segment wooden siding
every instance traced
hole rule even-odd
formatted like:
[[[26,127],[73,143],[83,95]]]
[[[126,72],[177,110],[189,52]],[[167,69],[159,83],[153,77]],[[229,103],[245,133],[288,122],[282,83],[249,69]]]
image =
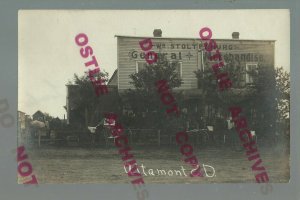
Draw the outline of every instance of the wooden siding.
[[[171,61],[177,61],[182,62],[182,75],[183,83],[179,89],[197,89],[197,80],[194,71],[201,68],[201,55],[200,51],[202,48],[201,40],[197,39],[190,39],[152,38],[153,48],[151,49],[157,53],[166,53],[167,59]],[[260,41],[252,40],[254,41],[244,40],[216,40],[221,53],[227,64],[241,65],[244,69],[247,63],[256,63],[260,66],[274,66],[274,41]],[[136,62],[146,62],[144,58],[143,59],[144,54],[138,43],[145,38],[118,36],[118,89],[121,90],[131,88],[129,75],[136,72]],[[209,67],[210,63],[207,59],[204,59],[205,67]],[[204,55],[205,58],[208,55]]]

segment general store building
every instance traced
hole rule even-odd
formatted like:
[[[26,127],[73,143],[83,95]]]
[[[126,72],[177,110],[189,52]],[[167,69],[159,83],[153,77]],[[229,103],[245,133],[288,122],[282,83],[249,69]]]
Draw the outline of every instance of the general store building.
[[[179,38],[161,37],[161,30],[154,30],[154,37],[148,37],[126,36],[117,35],[117,63],[118,67],[111,79],[113,84],[117,85],[118,91],[121,92],[132,87],[129,76],[131,74],[139,72],[146,65],[145,54],[138,43],[146,38],[151,38],[153,45],[152,50],[159,55],[163,55],[171,62],[178,62],[177,70],[184,83],[177,90],[183,90],[187,93],[196,93],[199,88],[197,79],[194,72],[198,70],[203,70],[206,68],[210,68],[211,62],[207,60],[207,56],[204,50],[203,45],[199,38]],[[274,54],[275,40],[240,40],[238,31],[232,34],[232,39],[216,39],[219,49],[225,61],[225,65],[231,65],[240,67],[243,72],[239,85],[242,87],[253,82],[251,76],[246,72],[259,67],[274,67]]]

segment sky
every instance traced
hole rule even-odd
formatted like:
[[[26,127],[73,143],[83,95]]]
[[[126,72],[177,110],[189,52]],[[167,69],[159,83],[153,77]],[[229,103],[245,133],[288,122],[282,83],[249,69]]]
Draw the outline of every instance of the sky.
[[[268,10],[261,9],[259,10],[20,10],[18,14],[18,110],[30,115],[34,114],[38,110],[49,113],[53,117],[63,118],[67,111],[62,107],[66,105],[66,84],[73,79],[74,72],[82,76],[86,70],[84,64],[85,60],[80,56],[79,49],[74,39],[78,33],[85,33],[89,39],[89,44],[93,49],[101,70],[105,70],[111,76],[117,67],[117,39],[114,35],[141,36],[153,36],[153,29],[162,29],[162,37],[199,38],[198,32],[203,27],[209,27],[213,33],[213,38],[220,39],[231,39],[231,34],[236,31],[240,33],[240,39],[261,40],[276,40],[275,47],[275,67],[283,67],[290,72],[290,14],[288,9]]]

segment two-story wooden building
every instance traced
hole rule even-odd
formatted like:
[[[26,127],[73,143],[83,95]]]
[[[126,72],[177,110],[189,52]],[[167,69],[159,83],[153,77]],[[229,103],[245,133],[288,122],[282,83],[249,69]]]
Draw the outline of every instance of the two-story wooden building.
[[[183,105],[180,105],[181,109],[185,109],[186,112],[197,112],[200,105],[199,100],[203,94],[202,91],[203,88],[199,87],[198,80],[194,71],[203,71],[211,68],[212,63],[207,59],[208,57],[204,49],[202,41],[198,38],[177,38],[161,37],[161,30],[154,30],[154,37],[123,36],[117,35],[117,69],[109,80],[108,84],[111,89],[115,89],[115,94],[111,93],[105,100],[110,101],[121,94],[127,89],[133,89],[133,85],[130,84],[131,80],[129,76],[134,73],[138,72],[146,66],[145,54],[138,43],[146,38],[151,38],[153,45],[152,50],[158,54],[167,58],[169,62],[174,62],[178,63],[177,70],[183,82],[179,88],[174,89],[174,92],[181,91],[185,96],[187,100]],[[238,88],[243,88],[253,82],[253,78],[248,72],[263,67],[274,67],[274,60],[275,40],[245,40],[239,39],[239,33],[234,32],[231,39],[215,39],[219,49],[225,62],[225,66],[231,66],[239,68],[240,73],[239,83],[237,84]],[[73,90],[76,91],[76,86],[67,86],[68,92],[67,101],[68,121],[72,124],[72,119],[76,119],[72,115],[74,109],[76,110],[72,103],[73,95]],[[110,106],[104,106],[104,103],[99,109],[99,118],[104,111],[115,110]],[[205,116],[209,115],[209,109],[205,107],[205,113],[199,114]],[[81,121],[85,121],[83,118]]]
[[[179,63],[177,70],[184,82],[178,90],[184,90],[188,94],[189,92],[194,93],[199,89],[197,79],[194,72],[198,70],[203,70],[206,68],[210,68],[211,64],[207,57],[202,43],[199,38],[174,38],[162,37],[158,34],[151,37],[121,36],[117,34],[117,70],[111,78],[112,82],[117,85],[119,93],[131,87],[129,75],[138,72],[146,65],[145,54],[138,43],[146,38],[151,38],[153,45],[152,50],[158,54],[162,54],[171,62],[177,61]],[[239,39],[239,33],[235,32],[232,39],[216,39],[219,49],[225,61],[225,65],[232,65],[240,68],[242,72],[241,82],[239,84],[241,87],[253,81],[251,76],[247,73],[251,70],[266,66],[274,66],[274,52],[275,40],[243,40]]]
[[[110,80],[109,84],[116,86],[120,95],[127,89],[133,89],[133,85],[130,84],[131,80],[129,75],[138,72],[146,66],[145,54],[138,43],[147,38],[151,38],[153,45],[151,50],[167,58],[169,62],[174,62],[178,63],[177,70],[183,82],[179,88],[175,88],[173,92],[181,91],[187,100],[179,106],[187,112],[196,114],[190,116],[199,116],[211,120],[218,111],[210,111],[215,109],[205,105],[204,111],[198,112],[201,102],[199,101],[203,96],[203,91],[201,87],[206,87],[200,85],[196,76],[195,72],[199,70],[202,71],[210,70],[212,64],[208,57],[200,38],[178,38],[162,37],[161,30],[155,29],[152,37],[122,36],[117,34],[117,68]],[[231,39],[215,39],[224,61],[225,66],[230,66],[238,69],[239,73],[238,83],[234,83],[234,89],[241,90],[253,82],[253,74],[249,73],[265,67],[267,68],[271,67],[274,68],[275,40],[251,40],[239,39],[239,32],[234,32]],[[214,114],[208,114],[213,112]]]

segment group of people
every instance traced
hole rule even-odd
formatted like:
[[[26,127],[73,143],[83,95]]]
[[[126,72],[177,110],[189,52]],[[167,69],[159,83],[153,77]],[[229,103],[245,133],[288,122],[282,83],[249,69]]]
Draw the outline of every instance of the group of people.
[[[105,125],[104,119],[103,119],[94,127],[88,127],[90,138],[91,136],[91,143],[93,146],[101,144],[105,144],[106,145],[109,138],[110,138],[110,134],[109,131]]]
[[[211,121],[211,123],[206,122],[206,120],[202,118],[198,121],[194,120],[187,120],[186,125],[186,129],[189,130],[199,130],[204,131],[206,132],[208,137],[206,142],[213,145],[225,144],[234,148],[239,148],[240,146],[240,142],[238,134],[236,132],[235,128],[234,123],[231,117],[225,118],[224,118],[219,117],[214,120]],[[251,132],[255,137],[255,131],[251,131]]]
[[[208,137],[208,142],[213,145],[215,144],[217,145],[222,143],[235,148],[240,146],[240,143],[238,135],[235,130],[234,124],[233,120],[229,117],[226,119],[222,118],[218,118],[213,122],[215,123],[207,123],[206,124],[204,120],[202,120],[201,127],[199,123],[195,126],[195,121],[191,121],[187,120],[186,125],[186,130],[206,130]],[[103,119],[94,127],[88,127],[92,145],[105,145],[108,143],[109,139],[113,139],[108,129],[105,125],[105,119]],[[255,135],[255,131],[252,131],[254,135]]]

